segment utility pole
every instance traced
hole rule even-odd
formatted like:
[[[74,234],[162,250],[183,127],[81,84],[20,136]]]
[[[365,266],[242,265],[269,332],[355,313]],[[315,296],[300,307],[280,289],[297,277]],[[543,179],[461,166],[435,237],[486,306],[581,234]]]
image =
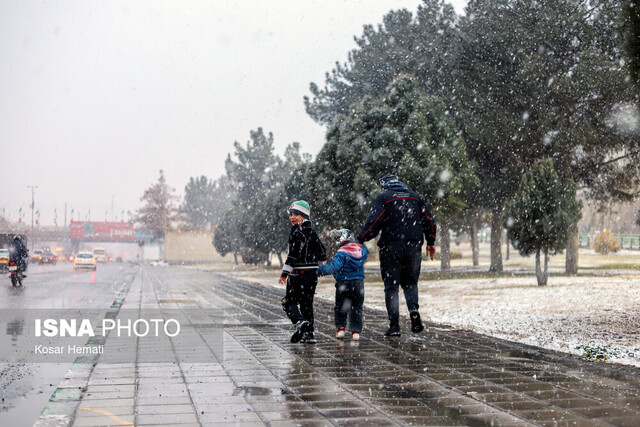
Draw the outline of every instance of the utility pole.
[[[31,202],[32,218],[31,231],[32,251],[34,248],[35,239],[34,236],[34,206],[35,208],[34,197],[35,189],[39,187],[37,186],[26,186],[31,189],[32,193],[32,204]]]

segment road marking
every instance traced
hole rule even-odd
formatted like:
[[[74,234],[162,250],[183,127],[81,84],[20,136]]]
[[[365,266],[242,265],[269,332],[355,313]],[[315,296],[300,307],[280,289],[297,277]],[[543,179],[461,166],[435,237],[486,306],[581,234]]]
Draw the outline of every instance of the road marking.
[[[132,426],[135,424],[134,423],[126,421],[111,413],[110,412],[99,409],[90,408],[86,407],[78,407],[78,410],[83,410],[98,413],[102,415],[108,416],[121,425],[128,426]]]

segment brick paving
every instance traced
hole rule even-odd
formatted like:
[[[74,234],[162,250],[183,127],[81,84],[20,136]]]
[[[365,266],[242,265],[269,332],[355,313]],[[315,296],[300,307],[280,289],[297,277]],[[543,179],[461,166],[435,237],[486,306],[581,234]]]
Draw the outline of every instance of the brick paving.
[[[122,303],[122,308],[216,309],[225,312],[222,352],[211,347],[209,363],[186,363],[176,356],[174,362],[147,362],[139,356],[134,363],[75,364],[36,424],[41,426],[158,425],[437,425],[566,426],[640,425],[640,372],[636,369],[583,362],[571,356],[515,344],[468,332],[429,325],[421,335],[410,334],[408,318],[404,320],[402,337],[385,338],[386,313],[365,309],[365,325],[360,342],[335,340],[332,301],[315,299],[317,345],[290,344],[292,329],[280,305],[282,290],[226,278],[215,273],[175,268],[144,268],[139,271]],[[150,349],[133,343],[131,349],[138,352],[176,354],[176,343],[168,342]]]

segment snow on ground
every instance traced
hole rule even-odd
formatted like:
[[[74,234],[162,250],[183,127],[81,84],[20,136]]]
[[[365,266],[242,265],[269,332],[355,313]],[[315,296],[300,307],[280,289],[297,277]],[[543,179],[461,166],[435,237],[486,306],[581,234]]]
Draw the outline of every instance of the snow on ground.
[[[551,277],[547,286],[539,287],[531,277],[438,280],[440,281],[420,282],[421,310],[423,317],[436,323],[449,325],[517,342],[580,355],[584,352],[577,346],[603,347],[613,362],[640,366],[640,274],[611,277]]]
[[[583,270],[580,276],[551,276],[546,287],[537,286],[535,275],[502,276],[474,278],[461,277],[444,280],[421,279],[419,284],[422,319],[439,324],[466,329],[511,341],[579,355],[585,352],[577,346],[599,347],[610,357],[608,361],[640,367],[640,270],[613,275],[605,275],[599,270]],[[278,287],[279,268],[252,267],[243,265],[218,264],[205,267],[245,280]],[[383,287],[376,264],[367,262],[367,275],[365,281],[365,305],[384,310],[384,296]],[[330,276],[320,279],[316,296],[334,301],[334,282]],[[527,262],[517,258],[506,264],[505,270],[528,268]],[[637,252],[616,262],[636,262]],[[433,261],[422,265],[432,271],[438,267]],[[605,264],[614,262],[612,258],[601,259]],[[406,311],[404,299],[401,295],[401,309]],[[585,265],[590,265],[593,261],[584,256]],[[408,325],[402,328],[408,331]]]

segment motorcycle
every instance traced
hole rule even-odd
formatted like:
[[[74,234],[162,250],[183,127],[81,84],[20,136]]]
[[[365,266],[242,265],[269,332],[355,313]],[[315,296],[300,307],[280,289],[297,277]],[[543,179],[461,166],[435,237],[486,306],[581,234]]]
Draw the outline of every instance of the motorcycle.
[[[23,286],[22,284],[23,278],[22,269],[19,262],[17,263],[14,261],[10,261],[8,267],[10,274],[11,283],[14,287],[19,286]]]

